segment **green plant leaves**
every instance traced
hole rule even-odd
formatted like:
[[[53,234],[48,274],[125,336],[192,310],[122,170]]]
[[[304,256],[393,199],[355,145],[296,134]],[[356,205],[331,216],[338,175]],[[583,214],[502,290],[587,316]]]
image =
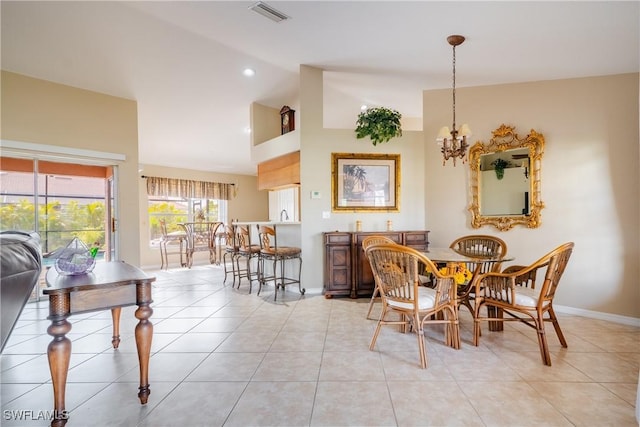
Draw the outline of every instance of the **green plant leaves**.
[[[374,146],[380,143],[386,142],[395,137],[402,136],[402,132],[400,120],[402,116],[398,111],[384,107],[375,107],[362,112],[358,116],[355,132],[358,139],[369,136]]]

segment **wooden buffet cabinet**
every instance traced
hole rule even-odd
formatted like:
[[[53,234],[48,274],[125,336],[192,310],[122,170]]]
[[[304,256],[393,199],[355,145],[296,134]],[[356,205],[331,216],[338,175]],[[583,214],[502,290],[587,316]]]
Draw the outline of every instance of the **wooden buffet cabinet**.
[[[428,250],[428,231],[386,231],[384,232],[325,232],[323,241],[324,247],[324,294],[327,299],[336,296],[347,296],[354,298],[372,295],[374,288],[374,278],[368,261],[362,248],[362,242],[366,237],[374,235],[384,236],[398,243],[420,250]]]

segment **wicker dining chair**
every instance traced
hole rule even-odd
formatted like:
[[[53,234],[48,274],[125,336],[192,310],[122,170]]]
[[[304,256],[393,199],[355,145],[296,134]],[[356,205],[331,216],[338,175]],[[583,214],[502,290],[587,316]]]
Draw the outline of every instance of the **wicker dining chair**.
[[[495,262],[496,258],[500,259],[505,257],[507,253],[507,245],[505,241],[497,237],[489,235],[466,235],[456,239],[450,244],[450,248],[462,255],[479,259],[491,259],[491,262],[484,262],[466,263],[466,267],[473,273],[473,277],[486,272],[492,271],[496,272],[500,270],[502,262]],[[458,305],[465,305],[473,316],[475,310],[471,304],[474,290],[470,282],[466,285],[458,286]]]
[[[494,325],[493,330],[502,330],[494,326],[501,326],[506,321],[517,321],[522,322],[536,330],[542,360],[545,365],[551,366],[551,359],[544,326],[545,322],[551,322],[554,328],[562,347],[567,348],[567,343],[553,308],[553,299],[574,247],[574,242],[569,242],[559,246],[532,264],[522,269],[508,273],[489,272],[476,277],[472,283],[475,288],[474,345],[479,345],[480,329],[480,322],[488,320],[490,327]],[[531,272],[538,275],[544,270],[544,279],[539,290],[521,286],[523,277],[531,277]],[[483,306],[486,307],[486,315],[481,315]]]
[[[375,244],[368,247],[365,253],[371,265],[376,285],[379,289],[382,302],[382,312],[370,344],[370,350],[374,350],[382,325],[401,325],[405,331],[410,327],[417,334],[421,368],[427,368],[427,359],[423,326],[427,324],[446,324],[445,333],[445,343],[459,350],[460,344],[459,326],[457,314],[455,291],[456,287],[454,275],[442,275],[426,255],[412,248],[395,244]],[[435,276],[435,288],[421,286],[419,276],[425,265]],[[399,319],[395,320],[390,317],[395,313],[400,314]]]
[[[183,258],[186,237],[185,233],[179,231],[170,233],[167,231],[167,227],[165,219],[160,219],[159,223],[161,231],[161,238],[159,244],[161,259],[161,269],[167,269],[169,265],[168,255],[179,254],[180,256],[180,264],[183,268],[186,264]],[[176,249],[171,251],[170,248]]]
[[[373,235],[367,237],[363,239],[362,244],[362,250],[365,251],[369,247],[374,244],[378,244],[382,243],[389,244],[396,244],[396,242],[389,238],[382,236],[377,235]],[[370,301],[366,318],[370,320],[378,320],[371,317],[371,313],[373,308],[376,301],[380,300],[380,292],[377,286],[378,285],[374,285],[374,290]]]

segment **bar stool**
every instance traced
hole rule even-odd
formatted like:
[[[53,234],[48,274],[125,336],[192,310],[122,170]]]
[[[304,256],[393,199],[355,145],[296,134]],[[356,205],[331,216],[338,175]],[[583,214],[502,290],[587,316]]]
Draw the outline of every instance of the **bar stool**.
[[[298,284],[300,294],[304,295],[306,290],[301,287],[301,271],[302,267],[301,248],[288,246],[279,246],[277,242],[277,236],[275,227],[263,226],[259,226],[260,253],[259,260],[259,278],[260,286],[258,292],[259,295],[263,285],[268,281],[274,281],[275,287],[274,300],[277,300],[277,292],[281,286],[284,292],[286,285],[294,284]],[[287,277],[285,274],[285,265],[286,261],[294,260],[298,259],[298,271],[297,278]],[[273,262],[272,275],[268,276],[265,273],[265,261]],[[278,262],[280,264],[278,271]]]
[[[232,285],[235,285],[235,281],[237,276],[236,271],[236,259],[239,253],[239,249],[236,237],[235,236],[235,226],[225,225],[221,238],[224,242],[224,246],[222,248],[222,261],[225,274],[223,283],[226,282],[228,274],[228,262],[230,261],[231,264],[233,281]]]
[[[252,244],[251,241],[251,234],[250,226],[236,226],[236,239],[238,246],[238,253],[236,259],[236,264],[235,268],[239,279],[238,288],[239,290],[241,279],[242,277],[246,277],[249,282],[249,294],[252,290],[252,280],[259,280],[259,272],[257,267],[253,272],[251,265],[253,260],[255,259],[259,265],[260,245]],[[245,264],[244,268],[240,268],[240,260],[245,259]]]

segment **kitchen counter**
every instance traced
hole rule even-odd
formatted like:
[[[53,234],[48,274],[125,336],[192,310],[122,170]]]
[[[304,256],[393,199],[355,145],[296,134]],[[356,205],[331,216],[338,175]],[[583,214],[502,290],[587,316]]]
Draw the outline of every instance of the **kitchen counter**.
[[[231,225],[245,226],[249,226],[251,233],[251,242],[254,243],[258,242],[258,227],[263,225],[273,227],[276,231],[278,236],[277,240],[279,246],[293,246],[300,247],[302,242],[301,237],[301,222],[287,221],[282,222],[276,221],[234,221]]]
[[[297,221],[241,221],[235,221],[231,223],[233,224],[231,225],[272,225],[276,226],[287,225],[301,225],[301,222]]]

